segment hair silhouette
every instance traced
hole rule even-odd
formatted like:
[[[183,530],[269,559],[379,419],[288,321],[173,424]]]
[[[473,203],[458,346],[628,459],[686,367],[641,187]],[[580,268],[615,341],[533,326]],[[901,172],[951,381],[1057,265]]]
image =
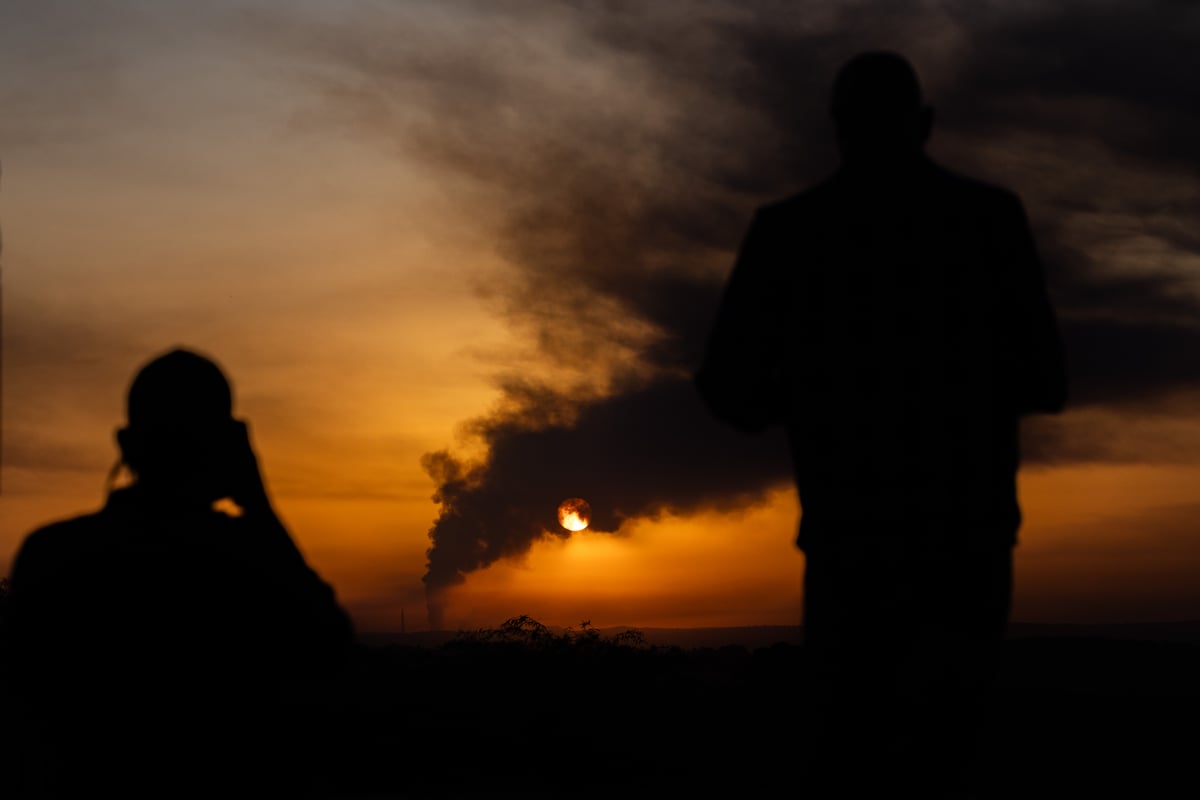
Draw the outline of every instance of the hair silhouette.
[[[830,108],[843,158],[847,160],[865,159],[870,161],[911,156],[920,151],[931,133],[932,109],[924,104],[916,73],[905,59],[891,52],[868,52],[851,59],[838,73],[834,83]]]
[[[232,389],[218,366],[207,358],[186,350],[176,349],[153,360],[138,372],[129,389],[127,404],[127,425],[116,433],[122,461],[132,471],[143,488],[172,493],[194,490],[196,502],[210,503],[222,494],[216,478],[224,467],[218,448],[232,436],[236,423],[232,416]]]

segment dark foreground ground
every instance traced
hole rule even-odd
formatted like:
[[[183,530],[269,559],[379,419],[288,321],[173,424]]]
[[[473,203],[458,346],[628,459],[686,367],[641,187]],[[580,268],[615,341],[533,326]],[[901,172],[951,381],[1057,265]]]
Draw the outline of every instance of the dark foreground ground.
[[[295,687],[280,717],[303,744],[286,764],[292,789],[275,796],[296,796],[301,786],[311,795],[331,798],[638,797],[665,796],[805,797],[805,786],[797,755],[805,658],[803,647],[794,643],[687,648],[650,643],[630,634],[621,642],[593,631],[553,633],[527,620],[435,645],[363,644],[348,672],[334,683]],[[1008,642],[987,731],[983,770],[992,798],[1196,797],[1200,736],[1200,644],[1149,637],[1140,640],[1046,632],[1036,638],[1018,635]],[[247,796],[231,787],[227,796]]]
[[[805,796],[796,754],[805,650],[797,644],[693,648],[606,644],[607,640],[549,636],[539,644],[475,640],[422,648],[398,646],[364,649],[355,679],[356,698],[346,710],[338,790],[343,797],[513,797],[706,796],[715,790],[744,797]],[[1200,784],[1200,646],[1189,642],[1052,634],[1033,637],[1015,636],[1008,644],[987,732],[983,771],[993,798],[1191,797]]]

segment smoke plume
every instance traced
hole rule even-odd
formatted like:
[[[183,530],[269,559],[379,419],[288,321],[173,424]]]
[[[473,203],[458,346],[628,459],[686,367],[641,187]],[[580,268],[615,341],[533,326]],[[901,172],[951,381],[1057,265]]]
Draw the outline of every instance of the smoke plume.
[[[1200,95],[1190,76],[1200,72],[1200,14],[1193,6],[1163,0],[1130,7],[1076,2],[1005,6],[983,3],[735,3],[698,4],[445,4],[427,19],[374,10],[369,17],[315,25],[298,38],[314,62],[332,65],[320,78],[331,117],[493,189],[505,207],[501,250],[513,268],[509,284],[487,288],[500,313],[534,345],[545,371],[502,376],[503,403],[466,426],[485,448],[480,461],[441,451],[424,456],[441,511],[431,529],[426,584],[435,628],[445,590],[500,559],[522,555],[541,537],[570,535],[555,524],[555,507],[565,497],[583,496],[594,508],[593,529],[619,534],[625,521],[659,514],[747,508],[791,478],[780,436],[743,437],[724,430],[705,414],[690,384],[726,273],[755,206],[812,184],[836,166],[826,108],[830,80],[842,62],[861,49],[895,49],[910,56],[938,113],[931,153],[949,167],[1014,188],[1027,201],[1068,346],[1072,408],[1104,408],[1121,415],[1195,391],[1200,383],[1200,332],[1196,325],[1200,244],[1192,222],[1200,213]],[[1084,452],[1069,415],[1030,426],[1051,433],[1028,457],[1054,463]],[[1088,459],[1121,459],[1122,453],[1089,446]]]

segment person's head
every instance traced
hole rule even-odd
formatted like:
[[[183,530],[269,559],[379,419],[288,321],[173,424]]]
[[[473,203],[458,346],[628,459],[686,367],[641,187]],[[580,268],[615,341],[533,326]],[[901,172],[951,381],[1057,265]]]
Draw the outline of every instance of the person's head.
[[[869,51],[853,57],[839,71],[834,82],[831,101],[831,113],[843,160],[853,163],[893,162],[910,158],[922,151],[932,129],[933,111],[923,100],[920,85],[914,69],[904,57],[888,51]]]
[[[115,433],[123,462],[135,476],[137,483],[188,502],[210,503],[224,495],[223,476],[231,432],[236,423],[232,415],[232,388],[218,366],[211,360],[188,350],[174,349],[148,362],[134,377],[127,396],[127,424]]]

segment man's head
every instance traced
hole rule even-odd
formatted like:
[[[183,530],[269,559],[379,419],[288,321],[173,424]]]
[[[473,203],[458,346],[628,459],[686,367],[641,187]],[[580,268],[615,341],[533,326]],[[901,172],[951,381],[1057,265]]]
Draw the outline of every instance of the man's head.
[[[137,477],[138,482],[157,491],[200,503],[210,503],[223,495],[223,476],[231,433],[236,423],[232,416],[232,390],[220,368],[212,361],[191,351],[176,348],[148,362],[136,375],[129,389],[127,401],[127,425],[116,433],[123,461]]]
[[[931,108],[923,103],[920,85],[914,69],[901,55],[885,51],[870,51],[855,56],[840,69],[834,83],[831,101],[831,111],[843,160],[853,163],[890,163],[907,159],[921,152],[931,132],[933,115]]]

